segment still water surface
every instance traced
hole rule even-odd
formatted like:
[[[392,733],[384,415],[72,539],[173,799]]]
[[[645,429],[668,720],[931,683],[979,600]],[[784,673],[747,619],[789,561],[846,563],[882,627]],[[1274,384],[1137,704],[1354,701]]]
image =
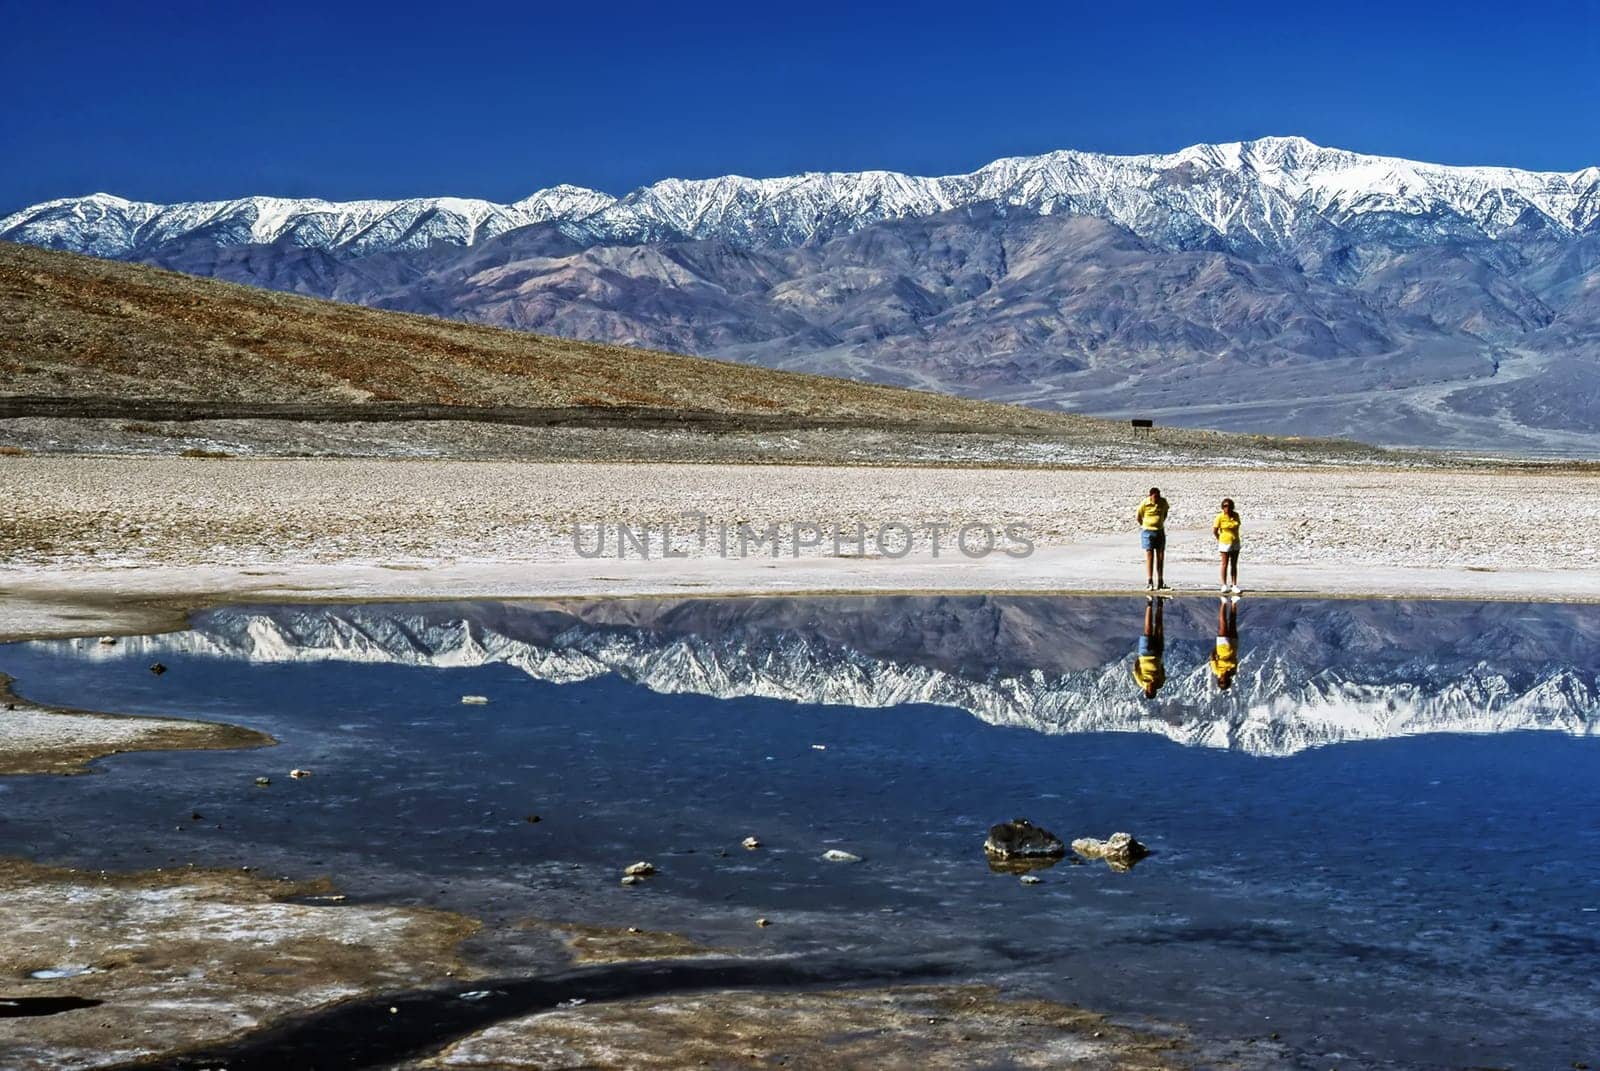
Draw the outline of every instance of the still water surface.
[[[1302,1066],[1564,1067],[1600,1052],[1600,618],[1590,608],[1509,604],[1304,602],[1171,600],[1157,619],[1140,599],[895,597],[225,608],[199,616],[190,631],[101,646],[87,640],[0,646],[0,665],[27,698],[77,707],[227,720],[273,733],[280,747],[252,752],[131,754],[102,762],[98,777],[0,781],[0,853],[87,866],[252,865],[291,875],[329,873],[356,896],[434,903],[506,924],[530,916],[671,929],[727,946],[877,958],[936,953],[978,978],[1121,1013],[1177,1020],[1216,1038],[1279,1036]],[[1070,838],[1133,831],[1155,854],[1128,873],[1063,862],[1030,886],[988,868],[980,848],[988,825],[1020,815]],[[617,886],[621,865],[651,859],[662,871],[642,890]],[[823,863],[829,847],[864,856],[860,865]]]

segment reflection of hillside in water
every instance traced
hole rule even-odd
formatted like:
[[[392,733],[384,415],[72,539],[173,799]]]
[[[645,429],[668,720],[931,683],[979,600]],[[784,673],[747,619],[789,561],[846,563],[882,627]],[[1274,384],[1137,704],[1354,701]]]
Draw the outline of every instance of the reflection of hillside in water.
[[[988,722],[1051,733],[1137,731],[1159,733],[1181,743],[1280,756],[1322,744],[1430,732],[1492,732],[1542,728],[1589,736],[1600,722],[1600,617],[1587,608],[1548,605],[1254,600],[1240,607],[1233,686],[1219,691],[1212,665],[1219,628],[1214,600],[1172,600],[1164,610],[1163,683],[1153,701],[1144,697],[1131,672],[1145,620],[1145,600],[1029,597],[903,597],[521,603],[478,603],[222,609],[202,615],[190,632],[137,639],[90,655],[111,658],[179,653],[274,662],[342,661],[452,667],[505,663],[545,681],[570,682],[612,673],[660,692],[763,697],[864,707],[928,702],[962,708]]]

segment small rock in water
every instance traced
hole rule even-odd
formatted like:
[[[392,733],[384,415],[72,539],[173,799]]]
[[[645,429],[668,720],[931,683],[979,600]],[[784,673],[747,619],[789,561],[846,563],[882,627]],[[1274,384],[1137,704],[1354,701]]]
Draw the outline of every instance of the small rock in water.
[[[621,879],[620,883],[625,886],[629,886],[641,884],[645,879],[637,875],[624,875]]]
[[[1033,824],[1027,818],[1017,818],[1009,822],[992,826],[983,847],[987,854],[1000,859],[1025,858],[1058,858],[1066,853],[1066,846],[1061,839],[1049,831]]]
[[[256,777],[254,782],[257,786],[264,787],[271,785],[271,778],[264,776]]]
[[[476,695],[463,695],[460,700],[462,704],[473,705],[482,705],[487,704],[489,700],[486,696]]]
[[[116,637],[112,636],[101,636],[98,641],[100,645],[107,646],[115,645],[118,641]]]
[[[823,853],[822,858],[825,861],[843,863],[856,863],[862,861],[862,857],[849,852],[837,849],[830,849]]]
[[[150,672],[158,676],[163,674],[167,671],[167,667],[163,663],[155,662],[149,668]]]
[[[744,848],[748,850],[755,850],[761,847],[761,842],[754,836],[747,836],[741,843]]]
[[[1072,841],[1072,851],[1087,859],[1103,859],[1111,869],[1121,872],[1129,870],[1135,864],[1149,854],[1148,848],[1126,832],[1118,832],[1103,841],[1093,838],[1082,838]]]
[[[525,819],[526,823],[531,824],[537,824],[542,820],[540,815],[534,814],[528,814]]]
[[[1042,883],[1042,879],[1035,875],[1031,874],[1024,874],[1019,877],[1019,883],[1026,885],[1036,885]]]
[[[657,872],[657,868],[651,862],[641,861],[630,865],[624,869],[623,875],[642,878],[652,876]]]
[[[311,776],[311,771],[299,768],[291,769],[289,776],[294,779],[303,779]]]
[[[764,917],[760,917],[755,921],[756,927],[765,928],[771,925],[770,920]]]

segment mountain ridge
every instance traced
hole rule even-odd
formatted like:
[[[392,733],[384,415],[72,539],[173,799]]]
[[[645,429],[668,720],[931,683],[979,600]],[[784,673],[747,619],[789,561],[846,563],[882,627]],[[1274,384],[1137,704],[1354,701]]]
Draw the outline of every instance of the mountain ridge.
[[[224,227],[223,238],[270,242],[288,238],[312,248],[372,251],[417,248],[436,242],[470,245],[520,227],[558,221],[593,241],[728,240],[758,248],[792,243],[888,219],[917,218],[985,202],[1053,214],[1065,212],[1111,219],[1148,238],[1164,201],[1148,196],[1158,175],[1180,190],[1231,176],[1263,203],[1199,198],[1182,205],[1216,235],[1283,241],[1297,232],[1296,204],[1335,224],[1380,212],[1448,212],[1490,238],[1517,224],[1530,210],[1567,235],[1600,228],[1600,166],[1565,172],[1539,172],[1507,167],[1441,165],[1322,147],[1295,136],[1192,145],[1173,153],[1120,155],[1065,150],[998,159],[970,173],[925,178],[893,171],[813,172],[769,178],[727,175],[704,179],[666,178],[620,196],[562,183],[507,204],[451,196],[341,202],[257,195],[218,201],[160,203],[132,201],[107,193],[45,201],[0,218],[0,237],[104,256],[125,256],[144,245],[205,228]]]

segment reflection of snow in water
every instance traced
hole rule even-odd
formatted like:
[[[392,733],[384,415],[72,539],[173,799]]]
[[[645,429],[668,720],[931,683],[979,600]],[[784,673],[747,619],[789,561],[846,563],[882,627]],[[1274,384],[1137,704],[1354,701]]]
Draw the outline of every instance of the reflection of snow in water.
[[[1247,630],[1234,688],[1219,693],[1212,682],[1204,642],[1167,642],[1167,684],[1153,703],[1130,688],[1127,655],[1102,649],[1084,668],[976,670],[971,641],[945,665],[929,655],[952,637],[928,634],[918,606],[941,623],[952,600],[895,600],[884,632],[906,634],[926,644],[922,649],[871,653],[781,618],[790,601],[774,601],[771,628],[720,630],[714,613],[702,613],[696,626],[652,621],[651,605],[670,611],[682,603],[645,604],[629,625],[596,624],[566,610],[496,608],[479,616],[458,606],[225,609],[206,614],[190,632],[129,640],[115,648],[87,648],[89,658],[142,658],[177,653],[265,662],[335,661],[453,667],[508,664],[543,682],[570,683],[612,673],[656,691],[726,698],[749,696],[870,708],[924,702],[963,709],[989,723],[1052,733],[1131,731],[1159,734],[1182,744],[1280,756],[1331,743],[1438,732],[1489,733],[1541,728],[1584,737],[1600,731],[1600,694],[1594,664],[1508,658],[1505,652],[1538,650],[1556,615],[1576,612],[1566,606],[1495,616],[1488,630],[1472,623],[1460,607],[1420,613],[1355,617],[1347,606],[1277,604],[1282,626]],[[1012,618],[1033,606],[1048,618],[1048,603],[1018,601],[1003,608]],[[1037,630],[1061,627],[1060,621],[1040,620]],[[996,639],[991,664],[1005,655]]]

